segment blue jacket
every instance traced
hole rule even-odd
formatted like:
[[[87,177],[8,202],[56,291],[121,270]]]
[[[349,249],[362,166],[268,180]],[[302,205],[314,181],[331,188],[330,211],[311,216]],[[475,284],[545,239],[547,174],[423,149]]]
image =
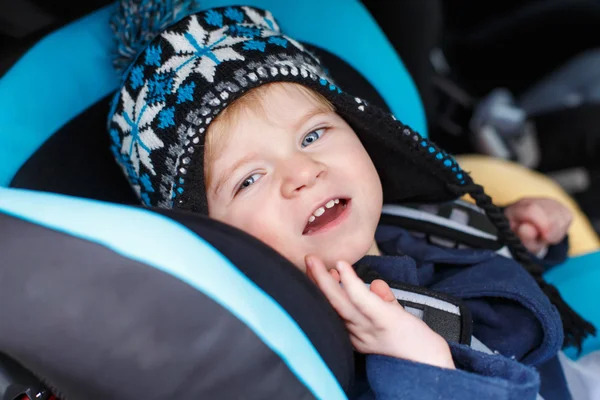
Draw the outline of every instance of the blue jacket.
[[[448,370],[400,359],[376,355],[366,355],[364,374],[358,373],[355,398],[362,399],[482,399],[535,399],[541,387],[548,387],[548,393],[541,393],[545,400],[570,398],[556,355],[563,343],[563,331],[560,316],[531,276],[519,264],[492,251],[472,249],[448,249],[430,244],[398,227],[380,226],[375,237],[384,256],[367,256],[358,262],[378,272],[382,278],[424,287],[463,299],[473,316],[473,335],[490,348],[496,354],[486,354],[458,344],[449,343],[457,370]],[[568,245],[566,241],[551,249],[545,260],[540,262],[548,267],[565,259]],[[551,384],[540,386],[540,376]]]

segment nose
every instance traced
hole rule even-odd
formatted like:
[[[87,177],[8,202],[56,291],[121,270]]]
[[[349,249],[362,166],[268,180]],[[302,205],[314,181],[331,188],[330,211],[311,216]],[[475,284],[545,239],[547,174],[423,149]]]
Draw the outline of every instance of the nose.
[[[326,169],[325,165],[306,154],[298,154],[282,163],[281,169],[282,173],[282,180],[281,191],[284,198],[292,198],[296,196],[306,189],[314,186],[318,179],[323,178],[326,173]]]

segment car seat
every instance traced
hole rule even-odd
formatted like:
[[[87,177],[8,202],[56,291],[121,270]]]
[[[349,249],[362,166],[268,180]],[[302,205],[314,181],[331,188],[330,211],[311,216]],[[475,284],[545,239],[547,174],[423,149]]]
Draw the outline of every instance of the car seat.
[[[75,398],[170,398],[180,396],[225,398],[241,389],[250,398],[345,398],[352,381],[352,353],[342,325],[321,294],[301,274],[270,249],[238,231],[203,217],[170,211],[148,210],[133,206],[135,199],[112,169],[110,159],[81,149],[102,149],[106,99],[119,83],[110,66],[109,6],[76,21],[38,42],[0,81],[0,151],[0,246],[3,264],[0,291],[0,327],[0,350],[27,368],[57,394]],[[271,9],[290,34],[338,55],[349,62],[370,81],[396,115],[425,133],[424,114],[414,87],[399,58],[360,3],[345,0],[287,3],[253,0],[246,3]],[[346,33],[335,24],[330,24],[331,36],[321,33],[326,21],[343,7],[344,13],[360,22],[356,46],[350,46]],[[387,80],[363,55],[378,41],[394,84]],[[96,164],[86,182],[95,181],[94,187],[86,186],[76,163]],[[308,17],[322,18],[312,31],[303,23]],[[204,1],[206,8],[230,2]],[[36,396],[11,387],[19,395]]]
[[[16,321],[0,328],[0,350],[34,373],[27,381],[41,380],[44,386],[61,397],[87,398],[163,398],[175,395],[228,398],[241,389],[251,398],[344,398],[352,380],[352,351],[340,321],[323,297],[289,263],[245,235],[195,215],[188,223],[184,217],[165,212],[166,217],[144,210],[119,206],[114,203],[133,204],[136,200],[109,159],[84,149],[105,149],[103,129],[109,94],[119,85],[110,63],[111,34],[108,22],[110,6],[86,16],[43,38],[8,71],[0,81],[1,105],[7,107],[0,118],[2,160],[0,171],[1,246],[3,250],[2,301],[2,321]],[[387,101],[425,133],[424,119],[416,91],[405,71],[405,78],[392,88],[380,79],[378,85],[391,99]],[[4,397],[50,395],[16,384],[8,387]],[[173,255],[161,249],[166,237],[184,240]],[[110,353],[118,354],[120,341],[134,347],[127,360],[111,358]],[[387,65],[402,71],[401,61],[389,48]],[[79,162],[93,167],[85,185],[77,167]],[[377,35],[373,21],[366,19],[365,32]],[[218,356],[236,357],[219,369]],[[313,378],[296,375],[295,368],[301,365]],[[33,298],[22,294],[33,286],[40,285]],[[356,59],[356,48],[345,46],[345,54]],[[393,95],[395,91],[414,94],[412,99]],[[292,19],[290,30],[303,27],[298,20]],[[178,351],[174,346],[184,349],[197,348],[202,354],[192,352]],[[354,18],[360,18],[360,4],[354,4]],[[212,272],[227,270],[231,275],[219,277]],[[327,383],[319,389],[312,386],[314,380]],[[325,353],[335,356],[334,364],[329,365]],[[305,359],[293,361],[288,350]],[[192,373],[204,375],[202,380],[190,379]],[[8,370],[15,363],[7,361],[1,365]],[[273,268],[284,270],[280,280]],[[290,12],[281,16],[285,21],[295,14]],[[22,322],[19,315],[36,316]],[[270,343],[269,332],[280,338]],[[145,219],[143,228],[131,230]],[[308,37],[321,39],[314,30]],[[26,115],[37,109],[36,118]],[[327,345],[335,336],[337,345]]]

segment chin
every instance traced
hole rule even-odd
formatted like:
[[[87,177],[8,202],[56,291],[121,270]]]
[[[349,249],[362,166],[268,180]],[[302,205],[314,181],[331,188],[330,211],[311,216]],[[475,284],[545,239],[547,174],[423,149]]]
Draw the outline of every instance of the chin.
[[[330,251],[327,258],[323,258],[327,266],[334,266],[337,261],[342,260],[346,261],[352,265],[364,257],[368,252],[373,242],[373,236],[369,241],[360,241],[363,243],[358,243],[350,241],[345,242],[344,244],[340,244],[338,249],[333,252]]]

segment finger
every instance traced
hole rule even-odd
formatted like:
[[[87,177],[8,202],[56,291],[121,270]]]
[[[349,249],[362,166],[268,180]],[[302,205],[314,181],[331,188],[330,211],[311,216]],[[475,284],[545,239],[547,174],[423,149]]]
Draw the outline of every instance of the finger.
[[[565,218],[567,226],[568,228],[572,224],[574,216],[572,210],[565,206],[563,208],[564,215],[565,213]]]
[[[305,257],[306,273],[307,276],[313,283],[317,284],[317,282],[313,274],[312,270],[313,269],[309,267],[309,264],[308,257]]]
[[[538,235],[545,239],[548,234],[552,231],[552,220],[549,214],[544,211],[543,208],[536,204],[534,204],[527,208],[525,218],[524,216],[524,221],[526,221],[535,227],[537,231]]]
[[[572,216],[569,210],[565,207],[561,207],[559,212],[556,213],[551,229],[543,236],[546,241],[550,244],[556,244],[560,243],[568,232],[569,227],[572,221]]]
[[[523,208],[523,203],[521,200],[509,205],[504,209],[504,213],[507,218],[511,221],[516,220],[519,214],[519,209]]]
[[[549,216],[539,204],[528,201],[516,202],[513,206],[506,209],[505,213],[509,219],[521,225],[524,223],[528,223],[536,227],[536,228],[540,234],[544,234],[551,229],[551,220]]]
[[[516,232],[520,224],[523,222],[519,211],[520,206],[518,204],[514,204],[505,209],[504,213],[509,222],[510,226],[510,229],[514,232]]]
[[[373,349],[371,349],[372,345],[370,347],[368,342],[366,342],[365,338],[361,337],[361,335],[355,334],[353,332],[349,331],[350,340],[352,345],[354,349],[360,353],[366,354],[373,351]]]
[[[561,209],[559,223],[559,228],[558,228],[555,236],[547,238],[551,244],[557,244],[561,242],[568,233],[573,221],[573,215],[570,209],[565,206],[561,206]]]
[[[329,272],[330,274],[336,282],[340,283],[341,281],[341,279],[338,271],[334,269],[333,269],[329,270]]]
[[[526,249],[531,253],[535,255],[539,254],[541,251],[546,245],[538,241],[534,240],[535,241],[523,241],[523,244]]]
[[[310,270],[314,281],[332,306],[341,317],[345,320],[358,320],[357,314],[359,314],[340,285],[327,270],[323,262],[317,257],[311,256],[307,256],[305,260],[307,266],[307,270]]]
[[[524,223],[520,225],[519,225],[516,232],[520,239],[525,242],[526,241],[533,241],[539,238],[539,233],[537,229],[533,224],[528,223]]]
[[[396,298],[388,284],[384,280],[377,279],[372,282],[370,286],[370,291],[377,295],[383,300],[387,302],[395,302]]]
[[[545,233],[542,233],[542,237],[544,241],[548,244],[556,244],[560,243],[567,233],[568,227],[560,223],[557,223],[549,230]]]
[[[545,245],[545,244],[538,236],[537,231],[534,227],[529,224],[523,224],[518,228],[517,234],[521,240],[523,244],[527,250],[534,254],[538,254]]]
[[[336,268],[340,274],[342,285],[351,303],[355,306],[357,310],[365,316],[370,319],[374,312],[382,305],[381,300],[376,294],[370,292],[364,283],[356,274],[351,265],[344,261],[340,261],[336,264]]]

